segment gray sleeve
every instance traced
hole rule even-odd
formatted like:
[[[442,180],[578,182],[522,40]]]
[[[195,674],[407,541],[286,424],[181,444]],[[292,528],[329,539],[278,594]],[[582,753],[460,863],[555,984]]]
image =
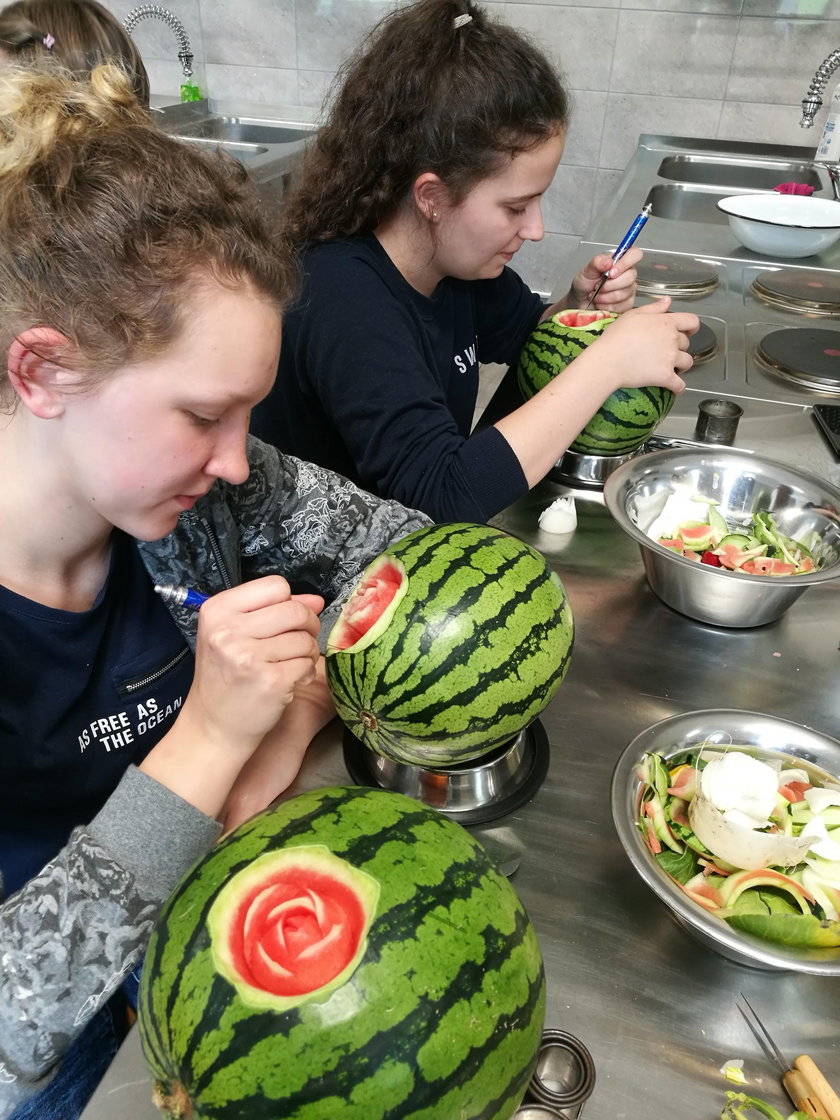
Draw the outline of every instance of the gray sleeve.
[[[0,976],[0,1120],[49,1081],[68,1046],[141,958],[162,903],[191,864],[208,849],[220,832],[219,825],[133,766],[89,827],[75,829],[66,847],[39,874],[0,906],[0,945],[3,949]]]

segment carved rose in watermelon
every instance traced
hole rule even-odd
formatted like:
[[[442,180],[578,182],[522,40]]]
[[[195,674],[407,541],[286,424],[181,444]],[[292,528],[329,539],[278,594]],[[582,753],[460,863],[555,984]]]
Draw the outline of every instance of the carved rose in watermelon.
[[[337,787],[307,792],[253,818],[228,835],[188,872],[165,905],[149,944],[142,973],[138,1018],[143,1051],[155,1081],[153,1099],[162,1113],[178,1120],[325,1120],[453,1120],[457,1117],[509,1120],[524,1095],[539,1053],[545,1008],[545,979],[536,934],[513,888],[466,829],[417,801],[379,788]]]
[[[614,455],[630,453],[641,446],[672,407],[675,395],[669,390],[655,386],[639,388],[620,388],[608,397],[605,402],[570,445],[570,450],[587,455]],[[535,328],[521,352],[517,372],[520,389],[526,400],[542,389],[609,326],[618,316],[598,311],[584,312],[571,310],[559,312]]]
[[[355,736],[380,754],[401,763],[444,767],[478,757],[514,737],[545,708],[567,672],[573,641],[573,619],[564,588],[542,555],[526,543],[487,525],[449,524],[418,530],[390,547],[367,569],[332,630],[327,643],[327,676],[339,715]]]
[[[334,856],[324,846],[298,847],[260,856],[225,885],[211,907],[208,918],[214,959],[219,972],[235,986],[242,1000],[253,1007],[288,1008],[315,994],[323,995],[346,980],[353,972],[367,949],[367,933],[378,897],[379,882]]]

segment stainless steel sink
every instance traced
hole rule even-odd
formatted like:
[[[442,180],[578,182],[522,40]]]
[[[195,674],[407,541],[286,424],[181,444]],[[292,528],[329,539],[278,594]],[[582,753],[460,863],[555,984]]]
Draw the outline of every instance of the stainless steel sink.
[[[728,225],[728,216],[716,208],[716,204],[721,199],[744,191],[723,190],[700,186],[686,186],[673,183],[656,185],[651,188],[646,199],[647,203],[651,204],[653,217],[682,221]]]
[[[818,171],[807,163],[775,160],[737,160],[687,154],[667,157],[661,161],[657,173],[660,177],[674,181],[715,186],[731,192],[730,188],[740,188],[759,191],[771,190],[783,182],[805,183],[820,191],[822,184]]]
[[[210,140],[227,144],[266,145],[295,143],[305,139],[312,134],[313,128],[312,124],[282,122],[270,120],[220,115],[214,115],[191,124],[181,126],[175,134],[183,138],[201,140]]]
[[[267,200],[277,202],[285,193],[299,164],[307,143],[315,134],[317,126],[312,118],[307,118],[307,111],[296,108],[276,111],[234,102],[218,103],[205,99],[197,102],[168,106],[156,110],[160,126],[175,138],[197,146],[222,149],[243,163]]]

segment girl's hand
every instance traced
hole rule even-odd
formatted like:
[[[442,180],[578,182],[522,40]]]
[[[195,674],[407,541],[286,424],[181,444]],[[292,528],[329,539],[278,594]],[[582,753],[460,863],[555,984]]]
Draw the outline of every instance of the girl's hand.
[[[641,250],[633,246],[615,263],[609,254],[598,254],[577,274],[572,282],[571,292],[578,306],[583,307],[588,303],[597,284],[605,272],[611,273],[595,298],[594,305],[595,309],[613,312],[620,312],[632,309],[636,293],[636,266],[643,257]]]
[[[626,312],[594,341],[584,353],[603,368],[606,359],[614,372],[614,379],[618,387],[628,388],[658,385],[679,393],[686,387],[681,375],[692,367],[693,359],[688,352],[690,336],[699,329],[699,318],[691,312],[677,312],[667,314],[671,301],[669,296]]]
[[[183,709],[212,741],[233,746],[247,758],[275,725],[292,699],[297,687],[313,681],[320,654],[316,640],[320,625],[317,612],[323,609],[323,599],[316,595],[292,595],[287,581],[280,576],[268,576],[215,595],[202,605],[199,617],[194,681]]]

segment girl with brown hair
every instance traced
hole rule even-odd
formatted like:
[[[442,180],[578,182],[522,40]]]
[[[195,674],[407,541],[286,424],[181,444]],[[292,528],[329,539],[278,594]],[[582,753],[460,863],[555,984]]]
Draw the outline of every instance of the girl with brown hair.
[[[0,1118],[74,1120],[119,1041],[115,1004],[123,979],[141,958],[159,908],[181,875],[227,826],[264,807],[293,780],[310,739],[333,715],[317,639],[323,602],[324,633],[364,567],[389,543],[428,520],[247,437],[248,413],[273,383],[280,341],[281,314],[297,278],[242,167],[167,136],[151,124],[122,72],[102,66],[87,83],[57,68],[32,65],[0,71],[0,344],[7,356],[0,394],[0,859],[6,897],[0,908]],[[189,586],[210,597],[197,613],[156,596],[155,584]]]
[[[251,431],[291,452],[339,471],[372,491],[422,509],[438,520],[485,521],[543,478],[610,393],[619,387],[662,385],[679,392],[689,366],[688,337],[700,324],[691,313],[666,314],[668,300],[628,312],[546,389],[480,431],[472,431],[481,363],[512,364],[533,326],[559,308],[585,305],[604,270],[611,274],[594,301],[597,308],[623,312],[634,303],[636,249],[614,264],[609,255],[598,255],[574,277],[568,295],[549,308],[508,266],[523,242],[542,238],[541,202],[562,154],[568,115],[567,97],[551,65],[521,34],[489,18],[472,0],[422,0],[388,15],[345,68],[325,123],[308,149],[297,188],[285,202],[284,231],[289,244],[304,253],[305,287],[287,316],[278,379],[270,395],[254,413]]]
[[[118,64],[131,78],[135,94],[143,106],[148,107],[150,98],[149,80],[141,57],[133,40],[111,12],[95,0],[17,0],[0,10],[0,53],[17,62],[36,61],[49,55],[77,76],[86,77],[95,66],[108,62]]]

